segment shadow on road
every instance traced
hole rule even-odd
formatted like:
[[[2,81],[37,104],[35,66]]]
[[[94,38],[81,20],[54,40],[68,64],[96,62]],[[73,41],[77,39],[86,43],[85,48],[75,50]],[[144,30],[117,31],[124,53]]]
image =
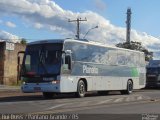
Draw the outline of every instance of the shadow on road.
[[[160,88],[155,87],[151,87],[149,88],[143,88],[139,90],[134,90],[135,93],[138,92],[136,93],[141,92],[152,92],[159,91],[160,89]]]
[[[0,102],[13,102],[26,101],[33,101],[36,100],[34,101],[39,100],[43,100],[44,98],[40,95],[31,95],[27,96],[26,95],[22,96],[10,96],[4,97],[0,97]]]
[[[42,95],[41,93],[37,94],[32,94],[34,93],[30,94],[24,93],[20,95],[14,95],[2,97],[0,97],[0,102],[14,102],[29,101],[39,101],[48,100],[50,99],[45,99]],[[51,99],[49,100],[60,99],[64,99],[75,98],[76,100],[75,94],[60,94],[55,96]],[[99,94],[95,92],[96,93],[88,93],[87,92],[86,97],[92,97],[107,96],[120,95],[120,93],[118,92],[111,92],[107,95],[108,94],[104,95],[99,95]],[[81,98],[76,98],[79,99]]]

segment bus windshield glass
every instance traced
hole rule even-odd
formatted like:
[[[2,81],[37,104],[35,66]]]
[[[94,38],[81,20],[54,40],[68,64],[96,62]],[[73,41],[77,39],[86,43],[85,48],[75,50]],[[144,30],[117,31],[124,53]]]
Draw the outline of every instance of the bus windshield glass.
[[[48,44],[41,44],[31,45],[27,46],[26,51],[23,62],[22,69],[22,76],[32,75],[32,76],[36,75],[47,76],[52,75],[56,75],[60,74],[61,61],[62,51],[62,43],[52,43]]]
[[[156,74],[160,73],[160,68],[158,67],[147,67],[147,73],[154,74],[155,73]]]

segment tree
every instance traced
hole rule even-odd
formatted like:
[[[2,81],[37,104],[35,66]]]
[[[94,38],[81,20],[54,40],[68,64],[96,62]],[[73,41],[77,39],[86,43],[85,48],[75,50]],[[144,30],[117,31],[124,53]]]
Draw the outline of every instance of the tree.
[[[135,42],[131,41],[129,44],[128,42],[120,43],[116,44],[117,47],[124,48],[128,49],[135,50],[139,51],[144,52],[145,56],[145,60],[148,61],[153,59],[153,52],[148,51],[146,48],[141,45],[141,42]]]
[[[27,40],[24,38],[22,38],[20,43],[26,45],[27,44]]]

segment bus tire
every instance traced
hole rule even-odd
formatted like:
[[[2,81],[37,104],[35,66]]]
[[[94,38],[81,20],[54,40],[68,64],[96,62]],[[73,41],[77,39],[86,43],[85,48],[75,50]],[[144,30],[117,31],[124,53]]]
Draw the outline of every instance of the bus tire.
[[[128,95],[132,93],[133,91],[133,82],[130,80],[128,80],[127,85],[127,89],[126,90],[122,90],[121,93],[122,94],[128,94]]]
[[[43,92],[43,97],[46,99],[52,99],[54,95],[54,93],[52,92]]]
[[[83,80],[81,80],[78,82],[77,89],[76,96],[80,98],[84,97],[86,93],[86,86]]]

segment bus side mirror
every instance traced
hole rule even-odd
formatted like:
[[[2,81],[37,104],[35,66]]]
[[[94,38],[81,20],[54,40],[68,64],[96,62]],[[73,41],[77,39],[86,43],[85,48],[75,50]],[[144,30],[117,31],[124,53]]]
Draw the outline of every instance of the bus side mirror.
[[[20,57],[19,55],[17,59],[19,60],[17,60],[17,64],[20,65]]]
[[[72,55],[70,54],[72,54],[71,50],[66,50],[62,53],[64,53],[63,57],[64,55],[63,59],[63,63],[69,71],[70,69],[71,71],[72,66],[71,62],[72,64]]]
[[[65,54],[67,55],[71,55],[72,53],[72,51],[70,50],[65,50]]]
[[[71,56],[70,55],[66,55],[65,58],[65,64],[69,65],[68,66],[68,69],[71,70]]]

